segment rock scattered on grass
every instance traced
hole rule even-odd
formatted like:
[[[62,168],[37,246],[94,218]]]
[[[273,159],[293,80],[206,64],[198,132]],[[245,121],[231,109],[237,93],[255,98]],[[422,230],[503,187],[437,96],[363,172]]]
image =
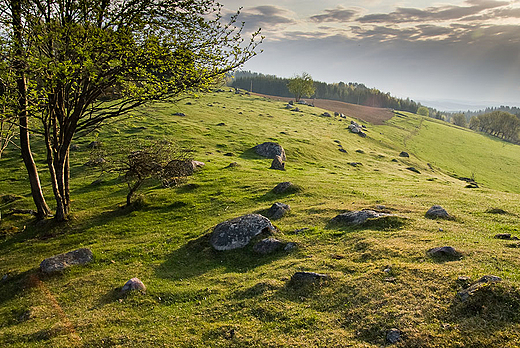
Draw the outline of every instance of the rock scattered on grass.
[[[463,290],[458,292],[457,294],[461,301],[464,302],[466,301],[479,290],[487,284],[497,283],[503,281],[500,277],[492,275],[487,275],[485,276],[484,276],[467,288]]]
[[[300,186],[296,185],[291,182],[284,182],[277,184],[272,190],[273,193],[278,194],[282,194],[295,193],[301,191],[302,189]]]
[[[360,162],[349,162],[348,164],[354,167],[362,166],[364,165]]]
[[[519,240],[519,238],[515,236],[513,236],[509,233],[499,233],[494,236],[495,239],[512,240]]]
[[[233,162],[231,163],[227,166],[224,168],[236,168],[240,166],[237,162]]]
[[[255,146],[254,149],[257,154],[263,157],[274,159],[277,157],[275,156],[280,156],[282,161],[286,161],[286,155],[284,150],[282,146],[277,143],[271,142],[266,142]]]
[[[217,250],[221,251],[242,248],[249,244],[252,238],[262,233],[272,233],[275,229],[268,218],[258,214],[249,214],[232,219],[218,224],[214,229],[210,238],[210,244]]]
[[[413,172],[420,174],[421,174],[419,170],[418,170],[414,167],[407,167],[406,169]]]
[[[441,247],[437,247],[427,250],[427,254],[434,258],[439,259],[459,260],[462,256],[462,253],[458,251],[454,248],[450,246],[445,246]]]
[[[87,148],[91,149],[95,149],[101,147],[102,143],[99,141],[94,141],[90,142],[87,146]]]
[[[49,274],[56,272],[62,271],[65,269],[75,265],[84,265],[90,263],[93,259],[93,254],[91,250],[87,248],[81,248],[76,250],[61,254],[48,258],[44,260],[40,263],[40,269],[42,273]]]
[[[498,208],[491,208],[487,210],[486,209],[486,213],[494,214],[498,214],[503,215],[509,214],[508,212],[502,209]]]
[[[401,157],[409,158],[410,157],[408,153],[404,151],[403,151],[398,155]]]
[[[136,290],[141,292],[144,293],[146,292],[146,287],[142,281],[140,279],[136,278],[131,278],[133,279],[128,280],[122,288],[121,290],[121,294],[126,294],[132,291],[136,291]]]
[[[391,344],[395,344],[401,341],[401,331],[395,328],[392,328],[387,332],[386,337],[387,342],[388,342]]]
[[[282,218],[286,213],[290,211],[290,206],[287,204],[276,202],[270,208],[267,213],[268,217],[269,217],[274,220]]]
[[[278,250],[282,249],[285,245],[285,244],[277,239],[273,238],[267,238],[260,241],[253,246],[253,251],[257,253],[265,255],[270,254]]]
[[[326,274],[322,274],[313,272],[297,272],[290,278],[289,285],[294,288],[302,288],[307,286],[320,284],[322,281],[330,280],[330,276]]]
[[[338,149],[339,151],[343,153],[347,153],[347,151],[343,148],[342,147]]]
[[[434,205],[426,212],[425,217],[432,219],[452,219],[452,216],[443,208],[439,205]]]
[[[383,220],[389,218],[398,218],[398,216],[393,214],[384,213],[368,210],[354,211],[349,211],[338,215],[331,220],[331,223],[336,224],[340,224],[350,226],[357,226],[362,225],[368,222],[374,222],[379,220]]]
[[[285,164],[282,159],[282,157],[277,155],[272,161],[270,169],[280,170],[285,171]]]

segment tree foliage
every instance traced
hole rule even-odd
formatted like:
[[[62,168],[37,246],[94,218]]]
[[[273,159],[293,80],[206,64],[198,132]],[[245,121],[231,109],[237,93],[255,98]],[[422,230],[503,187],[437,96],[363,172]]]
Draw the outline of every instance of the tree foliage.
[[[424,106],[422,106],[417,109],[417,114],[419,115],[426,116],[428,117],[430,113],[428,108]]]
[[[495,110],[495,111],[477,116],[478,122],[478,130],[503,139],[508,141],[515,142],[519,142],[520,124],[520,118],[507,112]],[[476,121],[473,121],[474,126],[477,125]]]
[[[461,127],[466,127],[467,123],[466,116],[462,113],[457,113],[452,116],[452,120],[453,124],[454,124]]]
[[[310,74],[303,72],[302,75],[296,75],[294,78],[290,79],[287,85],[288,89],[294,96],[297,103],[303,97],[311,97],[315,91],[314,82]]]
[[[40,120],[39,132],[45,136],[47,162],[57,206],[56,219],[65,219],[69,213],[70,201],[68,184],[69,176],[69,147],[74,136],[92,131],[108,120],[123,115],[145,103],[176,98],[188,91],[207,89],[223,77],[226,72],[236,68],[255,55],[255,49],[261,40],[256,32],[248,42],[242,38],[242,27],[235,26],[238,12],[227,22],[223,21],[220,5],[212,0],[177,1],[161,0],[126,1],[118,0],[72,0],[66,1],[46,0],[26,0],[21,9],[23,28],[22,51],[10,58],[9,68],[23,71],[28,87],[29,115]],[[16,39],[11,36],[14,13],[11,4],[20,0],[2,0],[0,4],[1,33],[7,39],[3,46],[8,51]]]

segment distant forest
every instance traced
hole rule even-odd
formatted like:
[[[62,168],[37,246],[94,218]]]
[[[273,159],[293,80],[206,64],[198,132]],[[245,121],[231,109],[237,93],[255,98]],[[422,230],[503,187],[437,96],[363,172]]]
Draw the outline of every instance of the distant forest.
[[[349,103],[382,108],[388,108],[415,113],[421,105],[409,99],[401,99],[391,96],[390,93],[384,93],[374,88],[368,88],[364,84],[352,83],[353,82],[346,83],[342,82],[331,84],[315,81],[314,83],[316,90],[313,97],[319,99],[325,99],[341,101]],[[234,73],[234,77],[230,83],[232,87],[240,88],[257,93],[285,97],[294,97],[289,91],[287,86],[289,79],[285,78],[281,78],[271,75],[267,75],[245,71],[238,71]]]

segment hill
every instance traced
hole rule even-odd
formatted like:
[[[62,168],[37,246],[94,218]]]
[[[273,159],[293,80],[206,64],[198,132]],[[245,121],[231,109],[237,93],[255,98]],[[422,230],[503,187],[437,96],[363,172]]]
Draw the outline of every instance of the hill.
[[[519,234],[520,198],[515,174],[520,171],[519,147],[414,114],[400,113],[380,125],[357,121],[366,127],[367,138],[350,133],[347,128],[353,118],[320,117],[325,110],[302,105],[299,113],[285,109],[285,102],[221,91],[174,104],[164,103],[140,110],[130,118],[102,129],[96,134],[74,140],[79,149],[71,153],[71,194],[74,218],[65,224],[38,222],[23,214],[8,214],[10,210],[32,208],[27,181],[17,150],[10,147],[0,160],[0,236],[0,347],[358,347],[371,348],[389,346],[388,332],[400,332],[399,347],[516,347],[520,341],[520,267],[518,241],[493,238],[498,233]],[[152,180],[141,191],[142,196],[133,207],[123,208],[127,189],[116,173],[103,173],[85,165],[89,160],[88,143],[98,139],[108,152],[136,139],[176,141],[192,150],[194,158],[206,166],[177,187],[167,188]],[[280,220],[273,220],[278,240],[296,243],[296,249],[265,255],[255,253],[250,246],[240,250],[217,252],[209,244],[208,235],[218,223],[249,213],[264,213],[275,202],[288,203],[292,210]],[[86,246],[94,252],[94,262],[50,276],[42,275],[37,268],[44,258]],[[367,209],[396,214],[401,218],[359,227],[337,226],[329,221],[342,212]],[[266,141],[279,142],[287,154],[286,171],[270,170],[271,160],[258,156],[251,148]],[[330,275],[330,280],[302,290],[289,284],[291,277],[300,270]],[[146,293],[119,294],[123,283],[136,276],[147,285]],[[448,245],[462,253],[455,258],[433,258],[426,251]],[[424,217],[427,210],[438,203],[453,216],[449,220],[434,220]],[[475,285],[465,302],[457,294],[487,274],[504,280]],[[280,182],[299,184],[300,191],[278,195],[271,190]],[[45,170],[41,139],[33,137],[33,147],[39,168]],[[474,175],[479,188],[466,188],[467,183],[454,177]],[[45,193],[50,197],[48,178],[42,174]],[[410,157],[400,157],[402,151],[408,152]]]

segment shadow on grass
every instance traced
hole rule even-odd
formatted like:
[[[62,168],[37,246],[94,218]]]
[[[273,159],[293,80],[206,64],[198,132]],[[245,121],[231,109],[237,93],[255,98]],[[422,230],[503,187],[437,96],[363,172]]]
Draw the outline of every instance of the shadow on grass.
[[[266,158],[257,154],[254,149],[255,148],[252,148],[245,150],[239,157],[243,159],[254,160],[261,160],[272,161],[272,159]]]
[[[177,280],[190,278],[199,276],[217,268],[223,268],[225,273],[244,273],[249,270],[273,261],[277,258],[282,257],[284,253],[277,253],[270,255],[259,255],[252,250],[252,246],[257,241],[267,236],[263,233],[254,238],[245,248],[226,251],[216,251],[210,244],[210,238],[211,234],[208,233],[198,238],[190,241],[176,250],[167,257],[165,262],[156,269],[157,276],[164,279]]]
[[[379,231],[394,230],[399,229],[406,225],[408,219],[404,217],[396,216],[384,216],[377,218],[367,219],[363,224],[357,225],[352,225],[344,224],[340,222],[333,221],[329,221],[325,227],[325,229],[331,230],[335,230],[347,232],[351,232],[366,229],[370,229]]]

